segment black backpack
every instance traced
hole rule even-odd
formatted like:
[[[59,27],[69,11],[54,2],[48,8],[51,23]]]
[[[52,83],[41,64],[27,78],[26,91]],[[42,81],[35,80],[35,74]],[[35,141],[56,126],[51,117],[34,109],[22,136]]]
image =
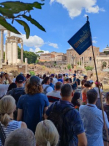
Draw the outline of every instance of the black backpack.
[[[69,143],[72,138],[66,131],[66,130],[65,121],[64,123],[65,119],[65,115],[71,110],[75,108],[72,106],[67,106],[63,109],[60,109],[60,110],[56,108],[58,104],[58,102],[55,102],[55,103],[49,116],[48,115],[48,120],[51,120],[54,124],[56,127],[58,131],[60,136],[60,140],[58,146],[69,146]]]

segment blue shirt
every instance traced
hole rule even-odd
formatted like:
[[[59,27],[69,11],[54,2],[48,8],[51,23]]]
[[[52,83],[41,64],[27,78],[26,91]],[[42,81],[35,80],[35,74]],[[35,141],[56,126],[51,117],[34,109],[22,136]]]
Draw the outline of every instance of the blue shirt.
[[[66,113],[65,118],[65,122],[67,134],[71,136],[69,137],[73,137],[72,138],[70,141],[69,146],[76,146],[78,145],[78,141],[77,136],[78,135],[84,132],[84,129],[83,124],[78,111],[77,110],[73,108],[72,110],[68,111],[68,113]],[[66,101],[60,100],[59,102],[58,100],[57,110],[61,110],[66,108],[65,107],[73,106],[71,103]],[[51,112],[54,105],[53,103],[47,111],[46,110],[46,115],[49,116]]]
[[[44,108],[48,106],[49,104],[48,98],[46,97],[47,96],[41,93],[36,93],[38,94],[30,95],[26,94],[26,95],[21,96],[18,102],[17,107],[18,109],[22,109],[23,111],[23,115],[22,120],[26,123],[28,128],[30,129],[35,133],[37,123],[38,124],[41,120],[42,122],[42,117],[44,112]]]
[[[63,81],[60,77],[60,79],[58,79],[58,81],[63,83]]]
[[[97,108],[96,105],[92,104],[88,104],[86,105],[81,105],[79,110],[84,126],[87,138],[88,144],[88,146],[104,146],[103,141],[103,137],[102,135],[104,122],[103,121],[102,111]],[[109,127],[109,125],[107,117],[105,111],[104,114],[107,127]]]
[[[53,88],[54,91],[54,87],[53,83],[48,84]]]

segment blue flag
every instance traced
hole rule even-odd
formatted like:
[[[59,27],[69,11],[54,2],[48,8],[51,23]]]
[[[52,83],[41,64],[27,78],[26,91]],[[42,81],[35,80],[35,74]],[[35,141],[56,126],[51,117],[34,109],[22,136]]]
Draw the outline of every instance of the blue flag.
[[[80,55],[92,45],[92,40],[90,28],[89,21],[87,21],[85,25],[67,42],[75,49],[75,51]]]

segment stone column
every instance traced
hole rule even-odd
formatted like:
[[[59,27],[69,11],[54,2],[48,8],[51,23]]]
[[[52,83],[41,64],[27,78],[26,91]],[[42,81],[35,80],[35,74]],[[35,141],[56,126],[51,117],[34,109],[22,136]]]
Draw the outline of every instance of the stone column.
[[[23,42],[21,42],[21,63],[23,63]]]
[[[25,74],[27,74],[28,67],[27,69],[28,62],[28,59],[26,57],[25,60]]]
[[[79,66],[80,68],[80,63],[81,59],[79,57]]]
[[[7,31],[7,37],[10,37],[10,31]]]
[[[83,69],[84,67],[84,55],[83,57]]]
[[[5,63],[7,63],[7,41],[5,44]]]
[[[13,43],[11,41],[11,64],[13,64]]]
[[[3,64],[3,59],[4,47],[4,30],[1,30],[1,56],[2,62]]]

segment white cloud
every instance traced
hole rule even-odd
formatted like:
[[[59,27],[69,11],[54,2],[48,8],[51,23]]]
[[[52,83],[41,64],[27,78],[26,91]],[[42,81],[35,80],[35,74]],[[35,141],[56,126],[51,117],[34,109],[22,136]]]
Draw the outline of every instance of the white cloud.
[[[95,40],[91,41],[95,44],[98,42]]]
[[[58,49],[58,44],[54,43],[49,43],[48,45]]]
[[[51,53],[48,51],[42,50],[39,48],[34,48],[36,49],[30,48],[30,52],[34,52],[35,53],[39,51],[43,51],[45,53],[39,53],[40,56],[40,54]]]
[[[62,4],[62,6],[68,10],[69,14],[70,17],[73,18],[80,15],[83,9],[86,9],[84,10],[88,13],[99,13],[99,11],[106,11],[102,8],[98,8],[100,7],[96,4],[97,2],[97,0],[50,0],[50,4],[54,2],[58,2],[58,3]]]
[[[85,14],[84,13],[84,17],[87,17],[89,15]]]

